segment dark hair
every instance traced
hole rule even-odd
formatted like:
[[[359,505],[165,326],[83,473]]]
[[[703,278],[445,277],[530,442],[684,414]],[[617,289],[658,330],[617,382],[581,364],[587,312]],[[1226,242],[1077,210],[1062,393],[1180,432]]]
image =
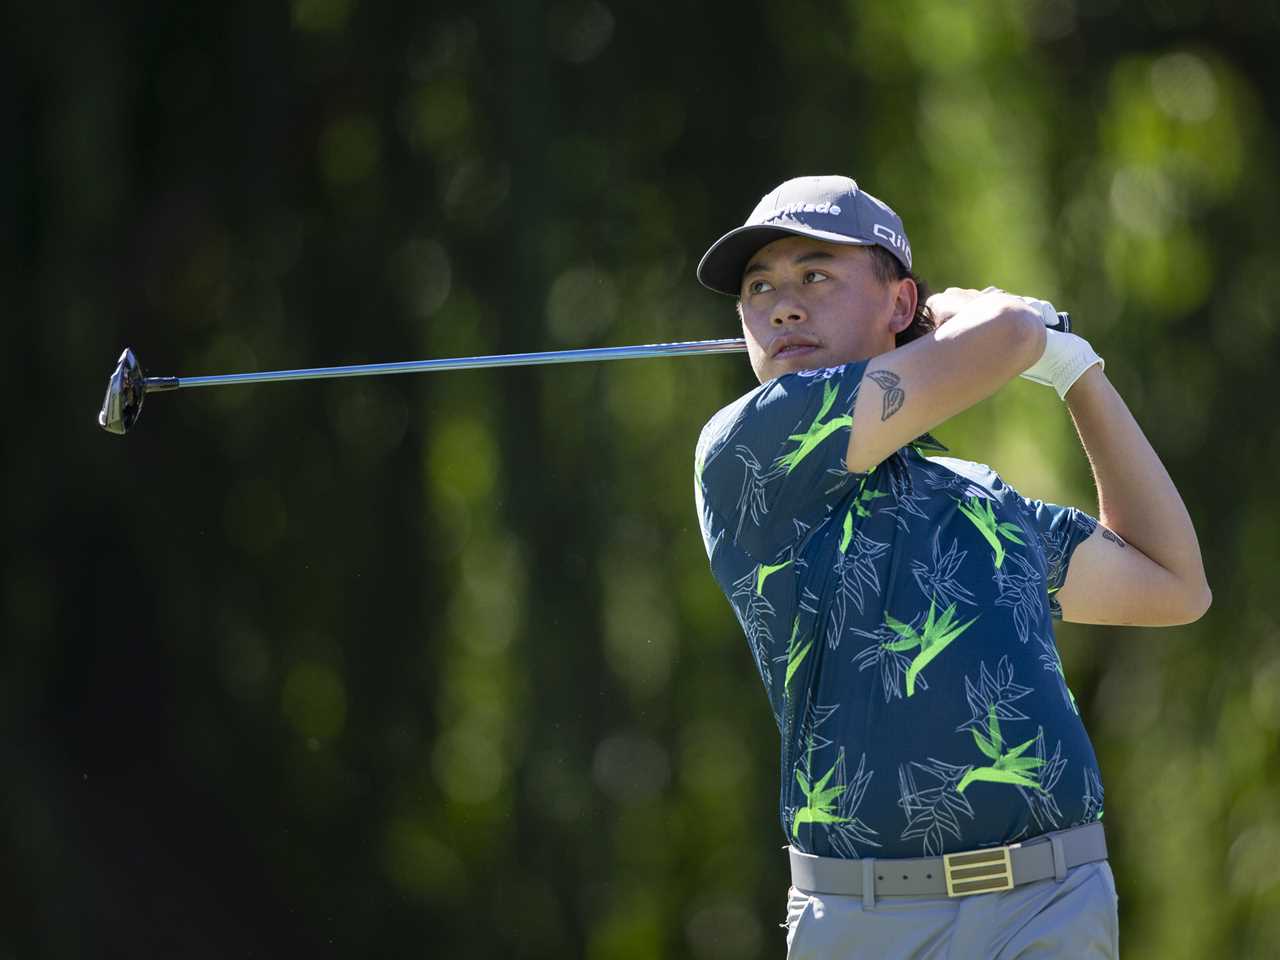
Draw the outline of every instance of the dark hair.
[[[877,278],[886,284],[908,278],[914,281],[917,288],[917,306],[911,324],[896,335],[895,346],[899,347],[931,332],[936,328],[936,323],[926,302],[930,294],[928,285],[907,268],[891,253],[885,248],[873,245],[867,248],[872,257],[873,270]]]

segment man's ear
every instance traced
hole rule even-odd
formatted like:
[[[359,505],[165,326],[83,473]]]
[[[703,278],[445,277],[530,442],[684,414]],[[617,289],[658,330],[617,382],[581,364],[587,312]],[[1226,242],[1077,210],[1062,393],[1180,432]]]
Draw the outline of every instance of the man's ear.
[[[896,282],[896,289],[892,312],[889,326],[892,333],[897,334],[908,328],[914,320],[918,298],[918,290],[914,279],[908,277]]]

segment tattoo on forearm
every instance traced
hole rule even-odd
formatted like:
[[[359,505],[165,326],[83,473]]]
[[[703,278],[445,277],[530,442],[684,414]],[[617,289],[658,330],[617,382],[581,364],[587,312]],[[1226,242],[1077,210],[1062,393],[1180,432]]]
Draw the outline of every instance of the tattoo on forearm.
[[[884,390],[882,414],[881,421],[886,420],[901,409],[905,400],[905,392],[899,385],[901,380],[898,375],[887,370],[871,371],[868,376]]]
[[[1120,536],[1104,526],[1100,526],[1103,538],[1114,543],[1120,548],[1124,548],[1128,545]]]

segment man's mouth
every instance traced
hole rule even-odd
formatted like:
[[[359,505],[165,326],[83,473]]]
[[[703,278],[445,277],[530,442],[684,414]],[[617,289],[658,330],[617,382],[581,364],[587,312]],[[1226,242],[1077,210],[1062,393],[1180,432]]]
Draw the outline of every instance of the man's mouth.
[[[775,356],[778,359],[810,353],[817,349],[814,345],[795,345],[782,348]]]
[[[806,338],[796,337],[786,337],[772,349],[772,358],[777,360],[800,356],[813,352],[818,349],[818,345]]]

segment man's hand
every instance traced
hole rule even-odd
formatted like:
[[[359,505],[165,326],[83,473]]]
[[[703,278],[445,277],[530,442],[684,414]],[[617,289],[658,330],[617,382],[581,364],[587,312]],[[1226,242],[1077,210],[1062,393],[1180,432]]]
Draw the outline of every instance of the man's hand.
[[[1022,378],[1054,388],[1061,399],[1065,399],[1067,392],[1085,371],[1096,365],[1101,368],[1105,364],[1087,341],[1077,335],[1046,329],[1045,351],[1036,362],[1020,374]],[[953,287],[929,298],[927,304],[933,314],[936,325],[940,325],[980,297],[995,295],[1005,297],[1010,296],[1005,291],[989,286],[980,291]],[[1059,317],[1053,303],[1033,297],[1016,297],[1035,309],[1039,313],[1046,328],[1053,328],[1059,323]]]
[[[1003,293],[992,286],[982,290],[953,287],[949,287],[944,291],[931,295],[926,302],[935,322],[939,326],[954,316],[979,297],[994,293]]]
[[[953,316],[975,299],[991,294],[1011,296],[1005,291],[992,285],[980,290],[952,287],[931,296],[926,302],[937,325],[941,324]],[[1016,297],[1033,307],[1039,312],[1046,328],[1056,327],[1061,319],[1050,302],[1030,297]]]

